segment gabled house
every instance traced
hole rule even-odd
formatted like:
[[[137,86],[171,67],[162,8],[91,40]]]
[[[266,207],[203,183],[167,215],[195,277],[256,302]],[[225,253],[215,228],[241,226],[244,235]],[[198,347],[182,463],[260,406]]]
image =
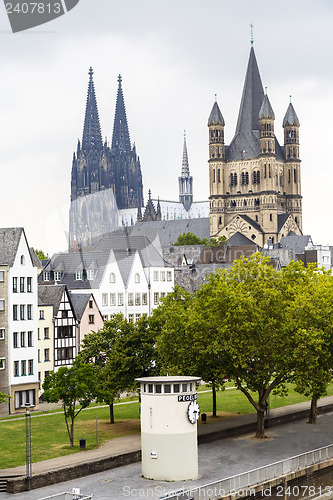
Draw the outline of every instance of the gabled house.
[[[34,264],[23,228],[0,228],[0,391],[10,395],[9,412],[13,413],[22,411],[26,404],[38,406],[38,351],[37,328],[37,269]],[[8,405],[0,405],[3,410],[8,410]]]
[[[81,343],[84,337],[89,333],[100,330],[103,326],[104,322],[103,317],[100,311],[96,302],[93,294],[89,293],[85,294],[81,293],[70,292],[70,295],[73,306],[78,324],[78,345],[80,350]]]
[[[73,292],[82,294],[93,293],[97,304],[105,320],[111,319],[116,313],[122,313],[129,321],[137,321],[143,314],[150,315],[152,309],[158,305],[161,298],[172,291],[174,284],[174,276],[173,267],[168,264],[153,244],[144,236],[135,237],[110,235],[102,238],[91,252],[81,252],[65,254],[55,254],[48,263],[41,274],[40,279],[46,282],[56,282],[67,285],[68,289]]]
[[[53,312],[54,331],[53,336],[54,339],[53,352],[54,365],[52,369],[56,371],[60,366],[66,366],[71,365],[78,351],[79,342],[78,339],[78,324],[72,302],[66,285],[56,284],[38,284],[38,294],[40,313],[44,306],[53,306]]]

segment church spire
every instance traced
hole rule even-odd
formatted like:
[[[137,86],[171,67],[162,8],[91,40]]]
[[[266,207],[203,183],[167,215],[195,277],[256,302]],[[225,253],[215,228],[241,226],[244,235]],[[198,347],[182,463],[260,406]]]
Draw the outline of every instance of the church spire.
[[[184,133],[183,157],[182,162],[182,170],[181,175],[178,179],[179,185],[179,200],[183,205],[186,211],[189,211],[193,201],[193,179],[190,175],[189,164],[188,159],[185,130]]]
[[[114,121],[112,143],[112,148],[118,148],[121,150],[129,152],[131,149],[130,139],[128,127],[125,107],[123,93],[121,84],[122,80],[121,74],[118,77],[118,88],[116,104],[115,116]]]
[[[90,66],[89,73],[89,80],[87,97],[85,117],[83,133],[82,145],[82,149],[87,151],[93,149],[102,149],[103,145],[97,104],[94,85],[93,76],[93,70]]]

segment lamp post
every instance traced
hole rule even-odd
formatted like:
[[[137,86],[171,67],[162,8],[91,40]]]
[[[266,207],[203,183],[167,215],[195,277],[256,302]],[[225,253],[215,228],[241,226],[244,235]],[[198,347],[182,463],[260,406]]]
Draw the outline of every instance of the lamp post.
[[[25,417],[26,425],[26,486],[28,491],[30,491],[32,471],[31,458],[31,418],[30,409],[36,405],[34,405],[29,403],[25,403],[24,407],[26,411]]]

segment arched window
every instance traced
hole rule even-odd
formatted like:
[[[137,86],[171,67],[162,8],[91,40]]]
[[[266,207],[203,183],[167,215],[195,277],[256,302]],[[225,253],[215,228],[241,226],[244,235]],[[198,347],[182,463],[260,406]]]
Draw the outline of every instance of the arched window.
[[[135,276],[135,283],[140,283],[140,277],[139,273],[136,273]]]
[[[221,182],[221,172],[219,168],[218,171],[218,182]]]
[[[23,255],[21,255],[20,259],[21,265],[25,265],[25,256]]]
[[[248,172],[242,172],[241,177],[241,184],[244,185],[248,185],[249,183],[249,176]]]
[[[115,273],[111,272],[110,275],[110,283],[115,283],[116,281]]]

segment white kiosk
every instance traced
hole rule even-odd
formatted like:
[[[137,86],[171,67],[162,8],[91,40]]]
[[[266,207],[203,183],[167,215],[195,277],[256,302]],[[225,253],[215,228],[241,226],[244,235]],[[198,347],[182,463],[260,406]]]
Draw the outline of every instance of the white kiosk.
[[[150,479],[175,481],[193,479],[198,477],[197,423],[199,416],[199,407],[197,402],[196,383],[200,381],[200,377],[182,376],[160,376],[156,377],[146,377],[135,379],[140,382],[141,394],[141,436],[142,458],[142,475]]]

